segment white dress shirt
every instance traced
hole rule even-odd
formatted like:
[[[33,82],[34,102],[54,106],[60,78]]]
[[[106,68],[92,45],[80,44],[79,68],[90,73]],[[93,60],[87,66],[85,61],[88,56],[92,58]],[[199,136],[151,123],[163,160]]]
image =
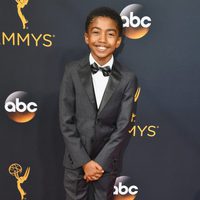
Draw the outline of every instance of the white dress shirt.
[[[100,104],[103,97],[104,92],[108,82],[109,78],[109,76],[104,76],[102,72],[102,71],[99,70],[97,73],[93,74],[92,75],[93,85],[96,99],[97,107],[98,109],[100,106]],[[90,52],[89,59],[90,65],[94,63],[94,62],[100,67],[109,66],[111,70],[113,65],[114,60],[113,55],[111,58],[106,64],[102,66],[97,63],[93,57],[91,53]]]

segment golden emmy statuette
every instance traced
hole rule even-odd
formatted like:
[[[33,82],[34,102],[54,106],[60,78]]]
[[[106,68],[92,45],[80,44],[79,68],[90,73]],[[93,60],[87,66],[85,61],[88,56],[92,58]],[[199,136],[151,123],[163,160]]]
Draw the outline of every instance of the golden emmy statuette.
[[[134,122],[135,120],[136,115],[133,113],[132,112],[131,118],[131,122]]]
[[[10,165],[8,170],[10,174],[16,178],[17,182],[17,187],[21,197],[21,200],[25,200],[26,198],[25,199],[26,192],[22,189],[21,184],[25,182],[28,178],[30,171],[30,167],[27,167],[27,168],[23,176],[20,176],[20,175],[22,172],[22,168],[19,164],[15,163]]]
[[[135,93],[134,98],[133,97],[134,102],[137,102],[139,98],[141,91],[141,87],[138,87]],[[131,117],[131,121],[130,119],[131,123],[135,122],[136,118],[136,114],[132,112]],[[129,130],[127,131],[130,133],[134,130],[135,126],[134,126]],[[118,200],[117,198],[116,200]]]
[[[134,98],[134,102],[137,102],[139,98],[141,90],[141,87],[138,87],[135,93]],[[131,122],[134,122],[136,117],[136,114],[134,113],[132,113],[131,120]]]
[[[141,89],[141,87],[138,87],[134,96],[134,102],[138,102],[137,101],[140,95]]]
[[[17,3],[17,10],[18,14],[23,26],[23,29],[26,29],[26,25],[28,22],[28,21],[22,13],[22,9],[28,4],[29,0],[15,0]]]

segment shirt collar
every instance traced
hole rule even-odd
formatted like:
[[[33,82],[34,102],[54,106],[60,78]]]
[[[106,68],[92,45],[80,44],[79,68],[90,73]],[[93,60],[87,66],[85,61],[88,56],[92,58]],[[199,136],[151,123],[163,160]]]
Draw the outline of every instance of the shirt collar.
[[[101,65],[98,64],[98,61],[97,63],[90,52],[89,59],[90,65],[94,63],[95,62],[98,66],[102,67],[109,66],[110,68],[111,70],[114,62],[114,59],[113,54],[110,60],[105,64],[101,66]]]

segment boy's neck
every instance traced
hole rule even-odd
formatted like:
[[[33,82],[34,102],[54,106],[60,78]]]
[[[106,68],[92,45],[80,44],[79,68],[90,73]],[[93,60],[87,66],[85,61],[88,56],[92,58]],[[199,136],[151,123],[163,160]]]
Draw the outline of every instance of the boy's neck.
[[[112,64],[113,66],[114,59],[113,54],[110,59],[106,62],[98,63],[100,62],[96,60],[92,54],[93,53],[90,53],[89,60],[90,60],[90,64],[94,63],[94,62],[98,64],[98,65],[102,67],[106,66],[110,66],[111,70],[112,68]]]
[[[112,54],[110,57],[111,58],[104,60],[106,59],[96,59],[94,55],[93,57],[93,55],[91,52],[90,54],[93,59],[99,66],[103,66],[110,62],[112,58],[113,59],[114,59]]]

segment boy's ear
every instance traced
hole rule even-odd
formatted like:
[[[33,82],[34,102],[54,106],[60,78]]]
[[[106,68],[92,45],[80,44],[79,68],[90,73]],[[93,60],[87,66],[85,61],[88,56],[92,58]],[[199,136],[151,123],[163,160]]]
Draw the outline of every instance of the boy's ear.
[[[88,44],[88,33],[86,31],[84,34],[85,43]]]

